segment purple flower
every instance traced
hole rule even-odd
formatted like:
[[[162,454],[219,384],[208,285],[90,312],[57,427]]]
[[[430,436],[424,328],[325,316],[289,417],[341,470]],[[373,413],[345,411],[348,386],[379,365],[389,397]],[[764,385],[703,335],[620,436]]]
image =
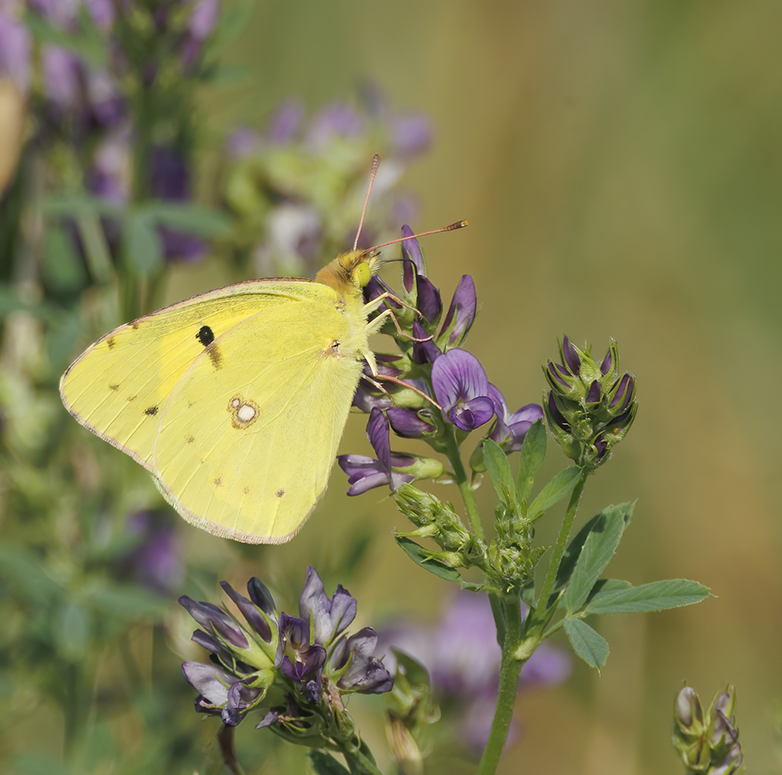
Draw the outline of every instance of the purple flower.
[[[97,146],[93,158],[92,167],[88,174],[88,186],[90,191],[97,196],[119,204],[126,202],[130,194],[130,169],[131,163],[129,141],[129,127],[125,126],[119,130],[111,133]]]
[[[366,131],[366,119],[354,107],[342,102],[335,102],[316,113],[307,132],[307,143],[313,150],[320,151],[326,148],[334,138],[340,138],[351,139],[359,136]]]
[[[340,584],[332,599],[326,595],[322,580],[313,567],[309,565],[299,602],[299,612],[302,619],[309,622],[313,641],[320,644],[327,646],[350,625],[356,616],[357,602]]]
[[[45,89],[48,98],[58,109],[64,112],[74,111],[80,107],[82,102],[81,81],[81,66],[78,58],[68,50],[57,46],[47,45],[42,48],[42,65]]]
[[[502,446],[506,454],[520,450],[527,432],[533,423],[543,418],[544,414],[542,409],[539,405],[534,403],[528,404],[511,414],[508,408],[503,395],[494,385],[489,384],[489,392],[493,402],[496,416],[496,420],[488,437]]]
[[[393,467],[405,467],[415,462],[412,457],[394,454],[390,451],[389,425],[388,420],[383,412],[376,407],[371,410],[367,426],[367,435],[379,459],[350,454],[338,456],[338,463],[348,476],[350,485],[348,495],[352,496],[361,494],[375,487],[390,485],[393,491],[405,482],[412,482],[415,477],[411,474],[393,471]]]
[[[423,327],[417,321],[413,321],[413,344],[412,359],[414,363],[421,365],[428,363],[434,363],[442,354],[441,350],[427,334]]]
[[[317,702],[322,688],[322,670],[326,661],[327,651],[323,646],[316,644],[302,649],[297,652],[294,662],[288,656],[284,656],[281,666],[282,675],[300,685],[302,694],[309,704]]]
[[[84,4],[94,23],[101,31],[105,33],[109,32],[114,22],[116,10],[115,5],[115,0],[84,0]]]
[[[431,121],[427,116],[420,114],[408,114],[394,117],[391,121],[390,126],[391,139],[394,153],[404,157],[414,156],[426,152],[432,144],[433,134]]]
[[[185,566],[182,549],[178,534],[170,524],[157,521],[155,513],[145,512],[136,512],[128,520],[128,532],[137,543],[136,548],[123,559],[122,564],[128,568],[139,583],[159,592],[168,592],[179,586],[184,578]]]
[[[150,192],[152,197],[167,201],[182,202],[190,199],[190,172],[182,155],[171,148],[164,146],[157,146],[152,151],[150,161]],[[182,261],[190,263],[200,260],[205,255],[206,247],[201,239],[163,225],[159,230],[166,258],[171,261]]]
[[[488,380],[482,366],[475,356],[462,349],[451,349],[434,362],[432,369],[432,384],[436,399],[451,422],[459,428],[466,431],[474,430],[489,421],[495,415],[494,406],[490,396]]]
[[[447,345],[451,347],[457,346],[463,342],[475,318],[477,306],[477,298],[474,283],[470,275],[463,275],[454,293],[451,304],[441,329],[440,337],[448,334]]]
[[[27,27],[12,16],[5,9],[0,9],[0,77],[9,76],[21,94],[26,94],[30,86],[32,40]]]
[[[425,435],[434,433],[436,429],[435,425],[421,416],[421,412],[427,410],[417,410],[410,408],[391,406],[385,412],[391,427],[398,436],[405,438],[419,438]]]
[[[266,131],[266,135],[270,142],[277,144],[283,144],[293,141],[298,135],[305,113],[304,103],[299,98],[288,98],[281,103],[269,121]]]
[[[337,687],[344,691],[357,692],[367,694],[376,694],[391,691],[394,684],[394,679],[381,660],[374,656],[378,641],[378,636],[372,628],[367,627],[339,643],[332,658],[336,669],[340,670],[348,666],[337,682]]]

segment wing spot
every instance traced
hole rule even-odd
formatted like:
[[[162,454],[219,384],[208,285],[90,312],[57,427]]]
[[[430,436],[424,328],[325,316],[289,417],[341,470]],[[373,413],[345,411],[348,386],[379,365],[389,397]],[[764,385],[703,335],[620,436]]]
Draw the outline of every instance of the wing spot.
[[[195,440],[194,437],[195,436],[189,435],[185,438],[186,443],[189,444],[193,444]]]
[[[242,492],[244,495],[248,495],[250,493],[250,489],[249,486],[244,486],[242,490]]]
[[[158,406],[152,406],[149,407],[144,410],[144,414],[148,416],[153,416],[157,415],[158,411]]]
[[[205,347],[209,346],[213,342],[215,338],[214,334],[212,330],[209,326],[203,325],[199,330],[195,336],[198,341]]]
[[[258,405],[250,399],[245,399],[238,395],[230,400],[227,408],[231,416],[231,422],[234,428],[241,429],[246,429],[257,420],[259,413]]]
[[[129,396],[127,399],[128,402],[132,402],[136,400],[137,396],[135,395],[131,395],[133,396]]]
[[[115,392],[119,390],[120,385],[118,384],[111,384],[107,387],[109,387],[109,390]]]
[[[284,488],[280,488],[275,492],[275,496],[278,498],[282,498],[283,497],[285,493],[285,489]]]
[[[107,345],[110,350],[114,348],[116,344],[116,340],[112,335],[105,340]]]
[[[214,483],[215,487],[220,487],[222,484],[222,477],[218,476],[213,481],[213,485]]]
[[[136,321],[130,324],[132,329],[134,330],[138,330],[140,324]]]

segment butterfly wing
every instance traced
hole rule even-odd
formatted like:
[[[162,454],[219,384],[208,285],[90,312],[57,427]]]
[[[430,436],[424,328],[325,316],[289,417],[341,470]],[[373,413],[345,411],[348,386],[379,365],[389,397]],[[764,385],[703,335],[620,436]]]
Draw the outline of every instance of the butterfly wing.
[[[162,492],[185,518],[215,533],[250,542],[279,542],[289,539],[308,516],[324,489],[360,373],[359,356],[336,349],[348,322],[337,308],[335,291],[321,284],[301,281],[255,281],[225,288],[176,304],[121,327],[99,340],[75,361],[60,381],[63,402],[80,423],[134,458],[153,473]]]

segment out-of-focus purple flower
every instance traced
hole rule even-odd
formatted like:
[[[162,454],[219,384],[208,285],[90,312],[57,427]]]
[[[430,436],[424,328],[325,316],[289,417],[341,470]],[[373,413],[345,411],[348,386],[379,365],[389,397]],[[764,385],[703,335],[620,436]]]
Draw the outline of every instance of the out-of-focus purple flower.
[[[309,622],[313,642],[327,646],[351,624],[356,617],[357,601],[339,584],[332,599],[326,595],[322,580],[313,567],[309,566],[307,570],[305,581],[299,601],[299,612],[302,619]]]
[[[489,392],[495,408],[496,420],[488,437],[502,446],[505,452],[509,453],[520,450],[525,436],[532,424],[544,417],[542,407],[534,403],[528,404],[522,407],[514,413],[510,413],[503,395],[494,385],[489,384]]]
[[[153,514],[144,511],[133,514],[128,521],[128,531],[137,544],[135,549],[123,559],[122,565],[127,567],[138,582],[154,590],[165,593],[172,591],[182,583],[185,573],[185,566],[182,547],[176,530],[167,523],[158,522]]]
[[[465,338],[475,318],[477,307],[477,299],[474,282],[470,275],[464,275],[457,286],[452,301],[441,329],[440,337],[448,333],[447,345],[451,347],[458,346]]]
[[[429,668],[435,692],[454,707],[459,715],[460,738],[476,751],[480,751],[486,743],[495,705],[501,658],[501,652],[496,640],[496,629],[487,595],[461,590],[457,594],[436,626],[399,626],[383,634],[381,650],[390,655],[391,646],[410,654]],[[520,687],[533,684],[556,685],[566,680],[570,672],[570,662],[566,654],[544,642],[525,665],[520,676]]]
[[[227,148],[230,155],[236,158],[240,158],[252,154],[256,149],[261,141],[261,136],[256,130],[246,126],[241,126],[234,129],[229,135],[227,141]]]
[[[80,0],[27,0],[32,11],[36,12],[53,25],[62,29],[71,28],[76,21],[80,2]]]
[[[293,141],[298,135],[306,112],[303,101],[297,98],[288,98],[279,105],[269,121],[266,132],[266,136],[270,142],[277,144],[283,144]]]
[[[393,143],[394,152],[403,157],[414,156],[426,152],[431,145],[433,138],[433,132],[431,120],[423,114],[408,114],[394,117],[391,122],[390,129],[391,139]]]
[[[117,90],[115,83],[107,71],[101,70],[89,69],[85,71],[86,91],[90,111],[99,124],[106,127],[112,127],[117,125],[125,115],[124,103]]]
[[[0,78],[10,77],[21,94],[26,94],[30,84],[32,43],[31,36],[26,26],[11,15],[10,11],[0,8]]]
[[[156,146],[152,151],[150,161],[150,192],[152,197],[167,201],[182,202],[190,199],[190,172],[183,157],[171,148],[164,146]],[[159,230],[165,256],[170,261],[196,262],[205,256],[206,246],[202,240],[191,235],[163,226]]]
[[[307,133],[307,144],[316,151],[322,150],[335,138],[351,139],[360,136],[366,130],[366,119],[352,106],[343,102],[334,102],[321,110],[314,116]]]
[[[107,33],[110,31],[113,25],[116,13],[115,0],[83,0],[84,4],[94,23],[102,32]]]
[[[204,43],[216,26],[220,10],[219,0],[194,0],[189,18],[181,50],[182,62],[186,68],[191,66],[198,58],[203,48]]]
[[[42,64],[45,92],[50,101],[61,111],[73,111],[81,106],[81,67],[78,57],[66,49],[58,46],[47,45],[42,48]]]
[[[432,384],[436,399],[451,422],[462,430],[471,431],[491,420],[494,415],[494,406],[490,396],[488,379],[478,359],[467,351],[453,348],[441,356],[434,363],[432,369]]]
[[[314,257],[322,237],[323,225],[318,212],[310,206],[293,203],[286,203],[274,208],[267,214],[265,221],[265,240],[255,248],[255,262],[262,270],[268,268],[272,270],[275,262],[287,266],[293,265],[295,270],[302,259],[306,260]]]

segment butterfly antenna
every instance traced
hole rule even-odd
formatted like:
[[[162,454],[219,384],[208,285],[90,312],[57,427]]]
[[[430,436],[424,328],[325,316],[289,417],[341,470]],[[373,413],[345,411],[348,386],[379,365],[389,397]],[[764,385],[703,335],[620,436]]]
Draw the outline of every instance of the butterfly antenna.
[[[468,221],[462,220],[441,228],[395,239],[391,241],[374,246],[371,250],[373,251],[377,249],[415,238],[439,233],[457,230],[465,227],[468,225]]]
[[[378,154],[375,154],[373,158],[368,188],[358,228],[353,247],[354,252],[356,250],[366,212],[369,199],[377,172],[380,160]]]

